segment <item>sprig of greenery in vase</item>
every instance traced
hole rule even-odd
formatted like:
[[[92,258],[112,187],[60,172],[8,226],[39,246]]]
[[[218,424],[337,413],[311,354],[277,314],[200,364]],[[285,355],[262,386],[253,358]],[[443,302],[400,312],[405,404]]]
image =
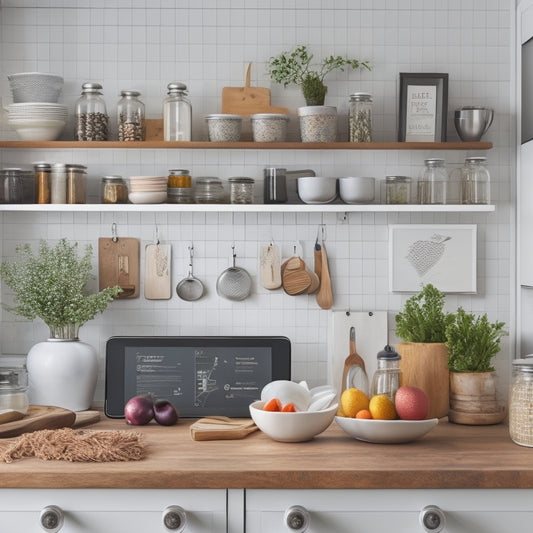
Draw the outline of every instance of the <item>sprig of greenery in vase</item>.
[[[319,105],[324,105],[327,88],[324,83],[325,76],[334,70],[339,69],[343,71],[348,66],[355,70],[361,68],[372,69],[368,62],[340,56],[331,56],[324,58],[320,64],[313,66],[311,62],[314,56],[308,52],[307,47],[303,45],[298,45],[290,52],[283,52],[279,55],[269,59],[269,72],[272,79],[286,87],[291,83],[300,85],[305,99],[308,106]]]
[[[80,257],[78,253],[78,243],[70,243],[65,239],[61,239],[53,248],[44,240],[40,241],[38,252],[34,253],[29,244],[21,245],[16,248],[16,259],[12,262],[3,261],[0,267],[0,276],[15,295],[13,306],[4,305],[10,312],[31,320],[38,318],[42,319],[50,329],[51,338],[76,338],[78,328],[106,309],[108,305],[122,290],[119,286],[109,287],[97,293],[86,294],[86,286],[89,280],[96,278],[92,273],[92,245],[86,245],[84,254]]]

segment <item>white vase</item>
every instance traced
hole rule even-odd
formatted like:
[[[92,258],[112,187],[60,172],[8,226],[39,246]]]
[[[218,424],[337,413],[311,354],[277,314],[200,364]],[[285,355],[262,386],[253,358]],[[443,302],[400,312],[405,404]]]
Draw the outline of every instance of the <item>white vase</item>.
[[[53,338],[35,345],[30,350],[27,357],[28,383],[28,393],[30,404],[62,407],[74,411],[86,410],[91,407],[95,390],[98,372],[98,363],[96,351],[93,347],[77,339],[57,339]]]

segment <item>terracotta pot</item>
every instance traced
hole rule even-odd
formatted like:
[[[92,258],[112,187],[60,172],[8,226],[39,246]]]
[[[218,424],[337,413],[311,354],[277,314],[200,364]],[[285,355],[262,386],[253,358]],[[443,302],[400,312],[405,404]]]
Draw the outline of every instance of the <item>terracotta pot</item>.
[[[447,364],[448,350],[444,343],[410,343],[404,342],[396,345],[396,349],[402,358],[398,364],[403,373],[403,384],[420,388],[429,396],[429,409],[428,418],[440,418],[448,415],[449,409],[449,372]]]

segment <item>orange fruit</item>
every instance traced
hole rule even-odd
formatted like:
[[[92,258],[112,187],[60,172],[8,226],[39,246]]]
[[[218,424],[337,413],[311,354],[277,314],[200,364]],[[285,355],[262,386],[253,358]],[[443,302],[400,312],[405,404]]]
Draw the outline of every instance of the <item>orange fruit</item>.
[[[286,412],[296,412],[296,409],[293,403],[288,403],[282,407],[281,411]]]
[[[341,396],[340,402],[343,413],[344,411],[344,416],[353,418],[360,410],[368,409],[369,405],[369,400],[367,395],[362,391],[356,388],[349,388],[344,390]]]
[[[282,410],[282,406],[281,401],[277,398],[273,398],[270,400],[264,405],[263,410],[268,411],[280,411]]]
[[[357,413],[355,418],[360,419],[371,419],[373,418],[371,413],[369,410],[365,409],[361,410]]]
[[[371,414],[374,419],[387,420],[393,420],[397,418],[396,410],[394,404],[387,395],[383,394],[373,396],[370,400],[368,408]]]

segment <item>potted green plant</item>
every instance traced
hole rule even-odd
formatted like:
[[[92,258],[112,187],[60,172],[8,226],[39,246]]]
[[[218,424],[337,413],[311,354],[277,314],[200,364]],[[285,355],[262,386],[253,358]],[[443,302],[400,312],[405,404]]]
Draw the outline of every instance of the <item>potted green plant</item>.
[[[96,384],[98,365],[97,355],[93,347],[79,340],[78,335],[79,327],[106,309],[108,304],[123,290],[117,286],[106,288],[94,294],[88,294],[86,286],[92,276],[92,247],[88,244],[82,257],[78,256],[78,244],[62,239],[55,246],[51,246],[42,239],[36,254],[28,243],[17,247],[15,260],[11,262],[5,261],[0,265],[0,276],[14,294],[14,305],[3,305],[11,312],[30,320],[40,317],[50,329],[50,338],[45,342],[38,343],[31,348],[27,357],[30,402],[34,404],[54,405],[77,411],[90,408]]]
[[[453,321],[446,328],[446,344],[448,348],[448,365],[450,372],[450,408],[449,419],[453,422],[477,425],[499,423],[503,419],[505,412],[504,406],[498,400],[495,370],[492,359],[500,352],[500,343],[502,336],[506,335],[504,322],[490,322],[486,314],[478,316],[472,313],[467,313],[463,308],[459,307]]]
[[[445,295],[431,284],[426,284],[419,293],[406,300],[403,310],[395,316],[396,334],[403,341],[395,347],[401,356],[400,365],[403,375],[404,384],[418,387],[425,391],[430,401],[429,417],[440,418],[447,415],[449,410],[449,388],[448,351],[446,345],[446,328],[454,321],[454,314],[444,311]]]

